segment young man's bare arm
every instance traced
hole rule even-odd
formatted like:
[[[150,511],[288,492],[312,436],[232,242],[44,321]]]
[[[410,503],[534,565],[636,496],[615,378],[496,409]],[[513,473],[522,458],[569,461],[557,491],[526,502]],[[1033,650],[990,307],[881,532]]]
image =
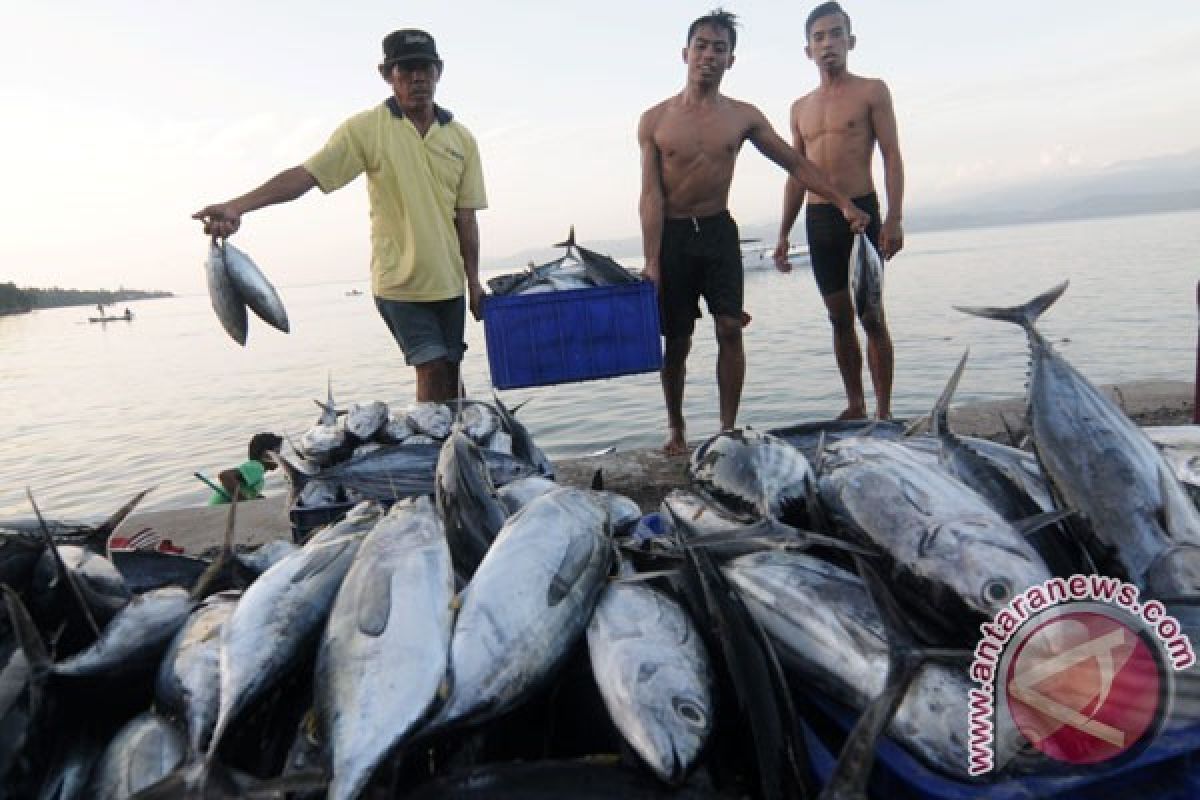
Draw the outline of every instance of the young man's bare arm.
[[[317,185],[315,178],[302,166],[296,166],[280,173],[257,188],[233,200],[208,206],[192,215],[194,219],[205,220],[205,233],[223,237],[232,235],[239,227],[242,214],[267,206],[290,201],[298,198]]]
[[[877,80],[871,103],[871,122],[882,155],[887,209],[880,235],[880,246],[882,258],[889,259],[903,248],[903,215],[904,169],[898,141],[898,132],[891,95],[885,83]]]
[[[790,272],[791,266],[787,259],[787,254],[790,247],[789,236],[804,202],[806,191],[805,187],[789,175],[785,184],[781,225],[774,254],[775,267],[783,272]],[[805,145],[797,121],[801,101],[797,100],[793,105],[790,112],[790,123],[793,139],[793,147],[800,155],[806,157]]]
[[[870,218],[848,198],[837,190],[826,177],[812,162],[789,146],[774,130],[760,111],[750,106],[751,122],[747,136],[761,153],[784,169],[806,189],[827,198],[839,208],[855,233],[864,230]]]
[[[481,319],[483,290],[479,280],[479,256],[480,242],[476,211],[472,209],[456,209],[454,223],[461,253],[463,258],[467,287],[467,299],[469,308],[476,319]]]
[[[638,128],[638,141],[641,154],[641,190],[639,202],[639,213],[642,231],[644,262],[643,276],[658,287],[660,280],[660,255],[664,218],[665,201],[661,169],[661,158],[653,136],[657,118],[656,109],[643,113]]]

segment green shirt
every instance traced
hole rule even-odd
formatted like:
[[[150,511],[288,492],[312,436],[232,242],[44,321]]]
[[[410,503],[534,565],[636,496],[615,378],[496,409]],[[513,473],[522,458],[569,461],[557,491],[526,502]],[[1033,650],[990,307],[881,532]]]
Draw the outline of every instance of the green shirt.
[[[265,467],[259,461],[251,459],[240,465],[237,469],[240,474],[241,490],[239,500],[253,499],[261,495],[265,479]],[[231,502],[219,492],[213,492],[207,505],[216,505],[224,504]]]

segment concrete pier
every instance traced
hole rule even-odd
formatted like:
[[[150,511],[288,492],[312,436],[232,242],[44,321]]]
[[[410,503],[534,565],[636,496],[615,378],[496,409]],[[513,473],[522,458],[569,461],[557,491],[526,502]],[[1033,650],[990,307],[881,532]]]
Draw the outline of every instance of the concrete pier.
[[[657,449],[639,449],[599,456],[555,461],[559,482],[568,486],[589,487],[597,470],[601,471],[603,487],[632,497],[645,512],[656,509],[668,490],[688,485],[686,457],[667,458]],[[122,536],[150,529],[192,553],[204,553],[218,547],[224,534],[229,506],[174,509],[130,515],[117,531]],[[1179,381],[1137,382],[1103,387],[1139,426],[1190,424],[1193,414],[1194,383]],[[1024,429],[1024,398],[1005,400],[952,407],[949,421],[954,432],[1008,442],[1005,420],[1018,432]],[[278,538],[292,537],[286,497],[279,496],[239,504],[235,528],[237,545],[253,547]],[[780,420],[780,427],[815,420]]]

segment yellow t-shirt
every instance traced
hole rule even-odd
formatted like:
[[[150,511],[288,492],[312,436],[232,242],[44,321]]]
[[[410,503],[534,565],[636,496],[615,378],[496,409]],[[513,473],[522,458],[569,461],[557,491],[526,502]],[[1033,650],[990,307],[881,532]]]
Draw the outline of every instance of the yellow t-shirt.
[[[351,117],[336,130],[322,149],[303,164],[323,192],[329,193],[342,187],[366,171],[371,214],[372,259],[371,264],[372,291],[376,296],[391,300],[410,302],[431,302],[460,297],[465,291],[464,265],[454,223],[456,209],[486,209],[486,198],[478,147],[472,135],[445,110],[435,106],[436,120],[423,139],[393,97],[374,108]]]

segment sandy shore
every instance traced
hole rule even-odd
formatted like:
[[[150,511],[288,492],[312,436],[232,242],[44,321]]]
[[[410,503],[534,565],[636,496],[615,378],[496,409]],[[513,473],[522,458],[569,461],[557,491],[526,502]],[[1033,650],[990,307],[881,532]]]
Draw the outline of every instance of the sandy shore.
[[[687,485],[686,458],[665,458],[658,449],[642,449],[601,456],[556,461],[559,481],[567,486],[590,487],[595,471],[601,469],[605,488],[630,496],[646,511],[656,509],[667,491]],[[188,508],[133,514],[117,529],[120,536],[150,529],[192,553],[209,552],[219,545],[226,526],[228,506]],[[1191,424],[1195,384],[1180,381],[1131,382],[1104,388],[1140,426]],[[1004,420],[1019,431],[1023,428],[1024,398],[952,407],[949,422],[955,432],[1007,442]],[[235,539],[239,545],[253,547],[278,538],[291,538],[292,524],[288,516],[286,497],[271,497],[238,505]]]

